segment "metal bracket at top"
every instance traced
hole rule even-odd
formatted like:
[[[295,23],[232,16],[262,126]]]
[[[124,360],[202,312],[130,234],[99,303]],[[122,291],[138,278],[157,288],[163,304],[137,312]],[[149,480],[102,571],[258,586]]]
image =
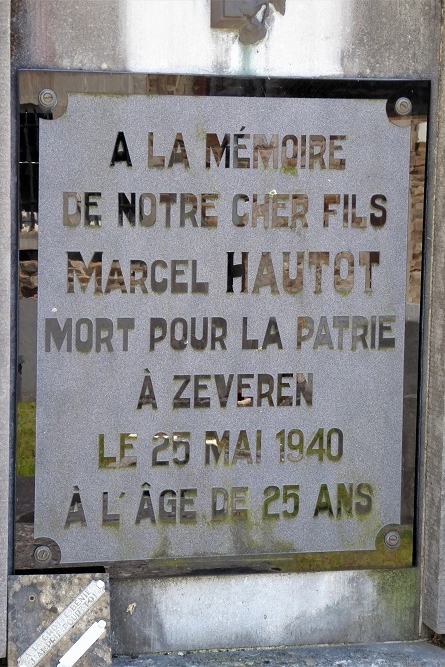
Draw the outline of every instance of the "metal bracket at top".
[[[272,12],[272,5],[280,14],[285,15],[285,10],[286,0],[211,0],[211,28],[239,30],[239,38],[240,42],[246,45],[253,45],[264,39],[267,35],[266,20]]]

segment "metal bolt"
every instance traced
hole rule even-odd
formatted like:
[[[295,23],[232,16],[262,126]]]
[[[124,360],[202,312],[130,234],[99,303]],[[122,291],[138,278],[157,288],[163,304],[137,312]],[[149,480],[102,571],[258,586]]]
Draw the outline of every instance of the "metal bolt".
[[[96,583],[97,587],[101,589],[103,589],[105,586],[105,582],[101,580],[97,580]]]
[[[36,547],[34,551],[34,560],[38,563],[42,564],[48,562],[52,557],[52,553],[49,547],[44,545],[41,545]]]
[[[384,543],[387,548],[392,550],[396,550],[400,545],[401,543],[401,539],[399,534],[395,531],[390,531],[385,535],[384,539]]]
[[[410,100],[406,97],[401,97],[396,101],[395,105],[395,109],[396,113],[400,116],[407,116],[411,114],[412,110],[412,104]]]
[[[47,108],[52,108],[56,106],[58,101],[56,93],[51,89],[44,89],[39,92],[38,100],[40,105]]]

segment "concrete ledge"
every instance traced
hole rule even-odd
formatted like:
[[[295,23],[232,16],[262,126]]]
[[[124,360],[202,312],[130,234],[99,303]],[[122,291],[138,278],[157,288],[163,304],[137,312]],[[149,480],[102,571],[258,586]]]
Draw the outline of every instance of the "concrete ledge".
[[[340,641],[350,644],[395,641],[413,641],[419,638],[416,606],[417,592],[417,568],[397,570],[372,570],[281,574],[218,575],[158,579],[110,580],[113,631],[112,648],[114,655],[138,655],[156,652],[209,650],[224,648],[303,646],[322,644],[336,644]]]
[[[261,667],[265,666],[270,667],[440,667],[445,666],[445,650],[424,642],[408,642],[404,643],[372,644],[366,645],[312,647],[260,650],[220,651],[193,653],[151,655],[138,658],[117,658],[113,660],[113,667]]]

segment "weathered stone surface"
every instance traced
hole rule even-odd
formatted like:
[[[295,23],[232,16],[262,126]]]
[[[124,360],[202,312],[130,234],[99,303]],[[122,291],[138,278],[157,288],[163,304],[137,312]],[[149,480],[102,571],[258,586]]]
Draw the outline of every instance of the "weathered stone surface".
[[[78,667],[104,667],[111,664],[108,578],[106,574],[88,575],[83,574],[71,575],[37,575],[13,576],[9,578],[8,613],[9,624],[8,635],[8,660],[11,665],[17,665],[20,658],[43,633],[47,632],[50,639],[57,639],[65,626],[50,629],[51,624],[55,622],[69,605],[80,595],[79,601],[72,608],[67,622],[71,627],[66,634],[58,640],[39,664],[40,667],[55,667],[61,658],[92,624],[101,620],[106,622],[106,634],[98,639],[77,663]],[[81,595],[93,581],[102,581],[106,592],[90,605],[87,595]],[[79,615],[85,610],[84,616]],[[30,664],[37,664],[31,660]]]
[[[90,0],[86,2],[73,2],[65,0],[56,3],[51,0],[45,2],[16,0],[13,4],[14,8],[12,26],[14,34],[13,45],[13,54],[19,67],[33,66],[66,69],[99,69],[104,68],[125,69],[125,23],[124,19],[125,5],[121,0]]]
[[[0,116],[2,120],[2,145],[0,153],[0,215],[0,338],[2,342],[0,349],[0,468],[0,658],[6,654],[6,596],[9,553],[9,524],[8,519],[9,509],[10,471],[10,391],[11,319],[10,268],[11,238],[11,125],[10,121],[11,113],[10,105],[11,97],[10,62],[10,3],[6,0],[1,0],[0,5]]]
[[[365,77],[436,78],[439,48],[439,34],[441,3],[434,0],[424,0],[418,4],[404,0],[374,0],[370,1],[354,0],[350,4],[349,24],[343,49],[342,63],[344,75],[354,77]]]
[[[416,598],[417,570],[412,569],[288,574],[206,576],[127,581],[113,581],[111,600],[114,622],[113,653],[117,655],[135,655],[142,653],[261,646],[286,646],[399,640],[408,640],[417,636]]]
[[[347,646],[279,649],[273,650],[220,651],[197,653],[182,652],[162,655],[153,655],[136,659],[122,657],[113,660],[113,667],[279,667],[442,667],[445,663],[445,650],[423,642],[409,643],[373,644],[365,646]]]
[[[423,378],[423,394],[425,398],[425,425],[421,460],[425,476],[422,498],[424,523],[423,544],[423,622],[437,633],[445,634],[445,508],[444,504],[445,466],[444,446],[445,442],[444,426],[445,414],[445,371],[444,362],[445,340],[445,227],[443,223],[445,215],[445,162],[443,158],[445,143],[445,88],[444,65],[442,61],[442,74],[439,84],[437,118],[430,126],[431,143],[429,150],[431,169],[429,215],[430,222],[426,233],[427,252],[425,289],[427,342]]]

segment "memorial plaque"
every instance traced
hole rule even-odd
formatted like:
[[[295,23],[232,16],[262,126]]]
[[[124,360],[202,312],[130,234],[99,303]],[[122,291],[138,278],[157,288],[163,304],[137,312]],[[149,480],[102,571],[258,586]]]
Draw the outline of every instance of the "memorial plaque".
[[[399,82],[306,82],[127,75],[52,75],[58,102],[51,120],[40,120],[38,364],[38,393],[35,538],[60,552],[60,563],[100,562],[157,559],[165,563],[206,561],[214,563],[266,561],[294,569],[412,564],[413,481],[403,473],[413,466],[414,446],[407,452],[403,434],[405,333],[411,148],[415,122],[426,119],[427,84]]]

